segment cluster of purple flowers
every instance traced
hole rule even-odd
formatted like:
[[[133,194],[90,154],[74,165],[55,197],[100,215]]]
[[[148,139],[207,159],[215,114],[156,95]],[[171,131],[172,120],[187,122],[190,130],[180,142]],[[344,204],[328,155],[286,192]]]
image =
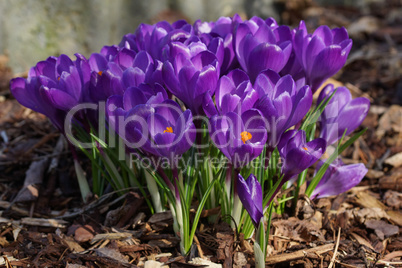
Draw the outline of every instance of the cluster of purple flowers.
[[[261,154],[265,146],[268,154],[278,147],[283,164],[282,168],[283,182],[290,180],[317,161],[323,154],[328,146],[339,140],[347,128],[347,135],[359,126],[368,112],[369,101],[362,98],[352,99],[347,88],[338,88],[320,119],[320,137],[311,141],[306,141],[306,134],[297,128],[312,106],[312,95],[324,81],[342,68],[350,51],[352,43],[345,28],[331,29],[324,25],[309,34],[303,22],[295,29],[279,24],[272,18],[264,20],[257,16],[245,21],[236,14],[233,18],[223,17],[214,22],[197,21],[192,25],[184,21],[178,21],[172,24],[160,22],[153,25],[141,24],[134,33],[125,35],[118,45],[108,46],[87,58],[78,53],[74,61],[67,56],[52,57],[40,62],[30,70],[28,78],[16,78],[11,81],[11,90],[16,99],[25,106],[46,115],[60,131],[64,132],[66,115],[76,104],[106,102],[106,109],[108,126],[116,131],[129,147],[155,157],[173,157],[184,153],[196,142],[196,117],[208,117],[211,140],[229,160],[234,168],[240,169]],[[248,200],[259,199],[256,203],[260,203],[261,194],[252,194],[257,184],[251,178],[245,183],[239,183],[239,194]],[[83,109],[73,117],[80,125],[97,124],[92,111]],[[326,100],[334,90],[333,86],[327,86],[321,93],[319,101]],[[364,176],[364,172],[356,172],[357,182]],[[326,188],[321,187],[321,195],[325,195]],[[338,175],[339,184],[345,183]],[[335,169],[341,170],[339,162]]]

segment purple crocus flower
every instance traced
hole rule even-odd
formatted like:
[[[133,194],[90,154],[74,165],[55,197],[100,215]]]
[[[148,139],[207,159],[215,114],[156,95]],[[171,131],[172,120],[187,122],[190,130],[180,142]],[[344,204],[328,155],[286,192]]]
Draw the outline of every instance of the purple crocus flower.
[[[288,75],[281,77],[270,69],[259,74],[254,84],[254,89],[258,92],[259,100],[255,103],[254,107],[260,110],[266,121],[268,134],[269,136],[267,144],[268,151],[273,151],[277,145],[282,135],[286,130],[300,122],[309,110],[312,103],[312,93],[308,86],[297,87],[296,84],[290,75]]]
[[[87,61],[81,54],[76,54],[77,59],[74,63],[67,55],[62,55],[57,58],[55,68],[57,78],[46,76],[39,76],[42,84],[46,90],[45,92],[48,94],[54,106],[62,110],[68,111],[73,107],[82,101],[83,92],[85,91],[88,86],[89,82],[90,69]]]
[[[28,76],[27,80],[21,77],[15,78],[11,80],[10,85],[11,92],[20,104],[35,111],[43,114],[48,117],[55,126],[58,129],[62,132],[64,132],[64,119],[66,115],[66,112],[56,108],[55,107],[49,97],[45,92],[46,89],[41,84],[38,77],[30,77]]]
[[[126,115],[126,119],[134,115],[139,115],[147,122],[148,132],[146,136],[141,132],[142,138],[146,138],[149,143],[142,147],[142,149],[154,155],[167,158],[172,160],[176,156],[180,156],[186,152],[191,147],[195,140],[195,127],[192,119],[192,115],[190,109],[182,112],[179,105],[176,102],[169,100],[164,101],[164,102],[153,107],[147,106],[139,106],[139,108],[131,111]]]
[[[220,17],[217,21],[209,22],[202,22],[199,20],[194,23],[194,31],[196,35],[200,37],[201,41],[211,47],[209,50],[213,50],[212,49],[216,42],[215,40],[218,36],[223,39],[224,55],[221,64],[221,73],[225,74],[232,70],[238,66],[238,62],[234,51],[233,38],[233,34],[234,30],[238,23],[243,22],[239,15],[235,14],[233,18],[227,17]]]
[[[235,34],[235,50],[237,58],[241,66],[250,77],[253,82],[258,74],[266,69],[270,69],[278,73],[286,64],[292,51],[292,36],[290,28],[286,26],[278,26],[275,20],[270,18],[265,21],[257,17],[253,17],[252,19],[238,24]]]
[[[38,62],[36,66],[30,69],[27,79],[21,78],[16,78],[11,80],[10,85],[11,91],[15,98],[23,105],[35,111],[42,113],[47,116],[58,129],[63,132],[64,128],[63,123],[66,113],[72,108],[83,101],[83,92],[85,92],[89,84],[90,76],[90,68],[87,60],[81,54],[76,54],[77,59],[73,62],[66,54],[59,57],[50,57],[45,61]]]
[[[220,78],[215,94],[216,107],[212,98],[208,91],[204,97],[203,107],[205,114],[209,117],[218,114],[223,115],[229,112],[234,112],[240,114],[252,108],[258,99],[257,91],[253,88],[248,76],[245,72],[239,69],[235,69],[227,75]]]
[[[315,139],[309,142],[306,142],[305,132],[302,130],[290,130],[283,134],[281,139],[278,145],[278,149],[283,162],[282,169],[282,173],[284,176],[282,183],[288,181],[312,165],[322,156],[326,149],[326,143],[324,139],[320,138]]]
[[[344,27],[340,28],[331,29],[326,25],[318,27],[313,34],[308,34],[305,24],[302,20],[294,36],[293,45],[295,54],[299,62],[302,66],[306,76],[306,83],[311,86],[312,91],[315,92],[324,81],[339,71],[345,63],[348,55],[352,46],[352,41],[349,37],[347,31]]]
[[[255,227],[257,228],[260,222],[263,217],[264,212],[263,211],[263,202],[262,189],[260,184],[254,174],[250,174],[250,175],[246,181],[239,173],[237,180],[237,193],[244,207],[250,216]]]
[[[132,50],[138,52],[142,50],[146,51],[156,60],[164,61],[162,56],[164,47],[171,42],[183,42],[194,35],[193,27],[184,20],[180,20],[171,24],[165,21],[159,22],[153,25],[144,24],[140,24],[136,30],[134,34],[128,34],[124,36],[119,45],[121,47],[125,47]]]
[[[92,54],[89,60],[92,72],[91,77],[91,84],[88,95],[88,101],[96,102],[105,100],[112,95],[123,95],[125,90],[129,87],[135,87],[143,83],[147,83],[151,84],[158,83],[162,83],[161,73],[162,63],[160,62],[155,62],[147,52],[143,51],[136,53],[133,51],[122,47],[118,52],[113,55],[105,55],[101,53],[96,53]]]
[[[165,157],[172,162],[175,156],[180,156],[188,150],[194,142],[195,138],[195,128],[190,110],[182,111],[179,105],[175,102],[166,98],[166,93],[163,93],[163,87],[160,91],[151,88],[145,89],[150,85],[144,85],[140,88],[129,88],[125,93],[123,97],[119,96],[113,96],[109,98],[107,104],[109,123],[113,125],[122,139],[126,141],[126,144],[129,149],[139,149],[145,152],[158,157]],[[153,93],[152,97],[148,96]]]
[[[267,135],[265,127],[265,123],[261,114],[257,109],[251,109],[241,114],[241,116],[234,112],[230,112],[224,115],[216,115],[210,118],[211,127],[210,132],[211,139],[217,147],[229,160],[235,168],[240,168],[242,167],[260,155],[267,139]]]
[[[325,139],[328,144],[332,144],[341,138],[346,129],[346,135],[348,135],[354,131],[364,120],[369,110],[370,103],[367,98],[361,97],[353,99],[349,90],[345,87],[339,87],[335,89],[333,85],[329,84],[321,92],[318,99],[318,103],[325,101],[336,89],[336,92],[325,108],[319,120],[321,128],[320,137]]]
[[[148,84],[141,84],[137,87],[130,87],[124,92],[123,96],[119,95],[115,95],[108,97],[106,105],[107,119],[110,126],[114,129],[116,133],[124,135],[125,129],[119,129],[119,123],[123,123],[125,115],[131,110],[135,108],[136,106],[145,104],[153,106],[159,104],[168,99],[167,94],[165,90],[161,85],[157,84],[150,85]],[[122,126],[124,127],[124,123]]]
[[[324,175],[321,179],[317,186],[312,193],[311,199],[317,198],[321,198],[340,194],[347,191],[353,187],[358,185],[368,171],[364,164],[358,164],[344,165],[341,159],[337,158],[332,164],[330,164]],[[320,161],[316,169],[318,171],[324,163],[323,161]]]
[[[172,43],[169,50],[170,56],[170,60],[164,62],[162,70],[162,76],[166,86],[170,92],[180,99],[195,115],[199,115],[203,114],[202,104],[206,93],[213,95],[219,76],[219,64],[215,54],[205,49],[205,44],[200,42],[190,43],[189,47],[180,43]]]

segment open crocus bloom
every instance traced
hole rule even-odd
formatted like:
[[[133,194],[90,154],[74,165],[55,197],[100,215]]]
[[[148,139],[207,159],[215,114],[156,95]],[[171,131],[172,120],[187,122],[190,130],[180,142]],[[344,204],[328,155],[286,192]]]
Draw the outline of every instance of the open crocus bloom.
[[[210,120],[211,126],[210,133],[212,141],[229,160],[236,169],[242,167],[260,155],[267,139],[267,135],[265,127],[265,123],[260,112],[254,108],[243,113],[241,116],[234,112],[230,112],[224,115],[215,115]]]
[[[124,48],[118,48],[119,50],[112,55],[107,54],[111,49],[106,50],[106,53],[95,53],[91,55],[89,61],[92,71],[88,100],[93,102],[104,101],[109,97],[113,95],[123,95],[125,91],[128,87],[135,87],[143,83],[155,84],[156,83],[162,83],[161,74],[161,62],[154,61],[146,51],[141,51],[137,53],[131,50]]]
[[[174,156],[180,156],[186,152],[192,145],[195,139],[195,128],[190,110],[182,111],[179,105],[175,102],[171,100],[166,100],[159,102],[164,99],[162,93],[158,92],[153,98],[148,99],[145,104],[139,104],[126,111],[120,108],[110,112],[110,114],[120,116],[120,121],[114,124],[118,125],[118,135],[125,140],[126,144],[129,149],[138,149],[155,156],[160,157],[165,157],[169,160],[173,160]],[[108,106],[114,105],[118,105],[120,99],[117,97],[112,99],[108,102]],[[128,104],[122,103],[123,107]]]
[[[364,164],[358,164],[344,165],[342,161],[338,158],[331,164],[329,166],[325,173],[316,187],[312,193],[311,198],[321,198],[340,194],[347,191],[353,187],[358,185],[368,171]],[[317,166],[316,170],[320,169],[324,162],[320,161],[320,162]]]

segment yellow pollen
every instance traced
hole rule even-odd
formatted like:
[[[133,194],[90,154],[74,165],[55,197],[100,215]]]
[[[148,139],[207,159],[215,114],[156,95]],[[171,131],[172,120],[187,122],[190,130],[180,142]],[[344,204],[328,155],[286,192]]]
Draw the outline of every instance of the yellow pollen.
[[[163,133],[169,132],[167,133],[173,133],[173,131],[172,127],[166,127],[166,128]]]
[[[244,131],[240,133],[241,135],[241,139],[245,145],[246,141],[250,140],[252,137],[251,133],[247,132],[248,131]]]
[[[98,75],[101,76],[103,72],[101,70],[100,72],[99,70]]]
[[[304,147],[301,147],[306,151],[308,151],[308,148]]]

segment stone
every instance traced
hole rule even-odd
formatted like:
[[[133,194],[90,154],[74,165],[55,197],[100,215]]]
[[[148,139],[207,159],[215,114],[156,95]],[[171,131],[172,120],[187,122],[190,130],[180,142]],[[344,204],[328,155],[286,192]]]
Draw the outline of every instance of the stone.
[[[9,65],[15,73],[25,72],[38,61],[43,60],[52,55],[66,54],[72,57],[76,52],[88,56],[94,52],[99,52],[102,46],[115,44],[119,43],[123,35],[134,31],[138,24],[149,22],[151,18],[167,8],[167,0],[134,1],[130,0],[89,0],[85,1],[77,0],[64,1],[60,0],[1,0],[0,5],[0,16],[2,20],[0,27],[0,54],[7,54],[9,58]]]

